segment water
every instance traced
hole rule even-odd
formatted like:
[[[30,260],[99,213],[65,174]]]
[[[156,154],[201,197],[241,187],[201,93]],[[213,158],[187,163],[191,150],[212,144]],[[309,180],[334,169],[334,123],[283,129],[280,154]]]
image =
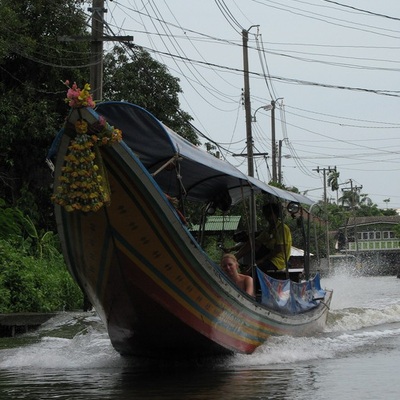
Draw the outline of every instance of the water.
[[[398,399],[400,395],[399,369],[400,365],[400,280],[393,276],[385,277],[355,277],[339,275],[322,281],[325,287],[334,289],[334,296],[325,332],[310,338],[296,338],[286,337],[274,338],[251,355],[237,355],[227,360],[210,360],[201,364],[187,363],[165,363],[161,364],[135,359],[124,359],[113,350],[107,335],[95,313],[63,313],[58,315],[35,332],[16,338],[0,339],[0,399],[60,399],[119,399],[189,399],[193,400],[224,399],[270,399],[357,400]]]

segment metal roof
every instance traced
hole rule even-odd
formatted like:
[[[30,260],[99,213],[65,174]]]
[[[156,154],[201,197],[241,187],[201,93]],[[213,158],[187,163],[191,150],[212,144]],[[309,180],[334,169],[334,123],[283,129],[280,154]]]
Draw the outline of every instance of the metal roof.
[[[237,231],[241,218],[241,216],[208,216],[205,225],[205,231],[211,232],[230,231]],[[193,225],[191,228],[192,231],[196,231],[199,230],[199,225]]]
[[[377,224],[399,224],[400,222],[400,216],[398,215],[393,215],[391,216],[372,216],[354,217],[350,217],[348,221],[347,227],[351,227],[355,225],[360,226],[364,225]],[[342,229],[345,227],[341,227]]]

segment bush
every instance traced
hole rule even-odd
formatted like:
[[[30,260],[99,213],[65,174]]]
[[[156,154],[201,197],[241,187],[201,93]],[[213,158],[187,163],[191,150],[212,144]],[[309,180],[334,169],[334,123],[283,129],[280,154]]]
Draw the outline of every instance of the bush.
[[[28,254],[27,250],[22,247],[16,247],[13,242],[5,239],[0,239],[0,313],[23,312],[42,312],[67,311],[82,308],[83,302],[83,294],[68,272],[61,254],[55,255],[48,259],[44,257],[38,258]]]

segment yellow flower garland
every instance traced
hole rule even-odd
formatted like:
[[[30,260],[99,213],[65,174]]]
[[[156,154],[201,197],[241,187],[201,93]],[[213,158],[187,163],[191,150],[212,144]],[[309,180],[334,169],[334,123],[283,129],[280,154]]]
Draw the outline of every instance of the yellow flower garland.
[[[110,191],[107,177],[98,146],[111,145],[122,140],[122,132],[109,125],[104,118],[100,116],[99,121],[94,124],[90,125],[84,119],[80,119],[75,122],[73,128],[67,123],[64,129],[68,130],[72,128],[74,137],[70,143],[67,154],[64,158],[65,163],[62,168],[59,183],[52,197],[52,201],[64,207],[66,211],[80,210],[84,212],[97,211],[103,206],[110,204]],[[83,92],[75,84],[68,90],[67,99],[72,108],[80,108],[84,104],[95,107],[89,92],[90,86],[86,84]]]

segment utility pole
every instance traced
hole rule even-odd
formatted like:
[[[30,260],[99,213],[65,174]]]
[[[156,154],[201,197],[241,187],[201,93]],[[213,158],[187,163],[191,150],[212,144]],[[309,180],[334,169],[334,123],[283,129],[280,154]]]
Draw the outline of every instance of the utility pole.
[[[353,180],[349,179],[350,184],[350,188],[344,188],[343,187],[342,192],[344,192],[349,189],[350,189],[350,206],[351,212],[353,216],[353,221],[354,225],[353,227],[355,246],[356,255],[357,263],[359,258],[358,249],[358,229],[356,221],[355,210],[356,206],[359,201],[359,192],[362,190],[363,186],[353,186]]]
[[[249,74],[248,51],[248,33],[250,29],[257,25],[253,25],[247,30],[242,30],[243,54],[244,85],[244,103],[245,107],[246,129],[248,164],[248,174],[250,177],[254,177],[254,170],[252,129],[251,122],[252,122],[251,115],[250,93]],[[255,233],[257,229],[256,208],[256,203],[254,191],[252,189],[250,197],[249,211],[250,217],[250,225],[249,240],[251,248],[250,257],[250,261],[252,268],[253,279],[256,279],[255,262]]]
[[[272,99],[271,103],[272,107],[271,112],[271,132],[272,152],[272,180],[275,184],[277,181],[277,168],[276,153],[276,149],[275,128],[275,115],[276,101]]]
[[[93,0],[92,7],[88,9],[92,14],[91,50],[90,65],[90,83],[92,95],[94,101],[101,101],[103,96],[103,43],[104,19],[104,14],[106,11],[104,7],[104,0]]]
[[[275,110],[277,101],[284,98],[280,98],[271,101],[270,105],[260,106],[255,112],[253,118],[253,122],[256,122],[256,114],[259,109],[263,109],[267,111],[271,110],[271,137],[272,159],[272,182],[277,182],[281,183],[281,176],[280,155],[279,158],[279,164],[278,166],[277,157],[276,132],[275,125]],[[281,149],[282,141],[279,141],[279,152]]]
[[[104,7],[104,0],[92,0],[92,7],[87,10],[92,13],[92,30],[90,38],[82,36],[60,36],[57,40],[66,42],[77,41],[91,41],[90,68],[90,74],[89,81],[90,83],[92,96],[94,101],[101,101],[103,96],[103,41],[112,41],[129,42],[133,41],[133,36],[104,36],[104,15],[107,11]]]
[[[324,197],[323,199],[324,201],[326,220],[326,238],[327,260],[327,265],[329,273],[330,271],[330,262],[329,255],[330,257],[329,228],[329,221],[327,209],[327,188],[326,177],[328,172],[328,174],[331,172],[336,172],[336,167],[332,168],[331,167],[325,168],[321,168],[321,170],[318,166],[317,168],[313,170],[317,172],[317,173],[322,172],[323,174]]]
[[[242,30],[243,52],[243,59],[244,81],[244,100],[245,112],[246,134],[247,153],[248,169],[248,175],[252,177],[254,176],[253,144],[252,134],[251,117],[250,87],[249,80],[248,48],[248,33],[251,28],[250,26],[249,30]]]
[[[271,135],[272,157],[272,181],[276,183],[276,182],[280,182],[280,176],[278,177],[277,171],[278,167],[277,160],[277,154],[276,137],[275,116],[276,103],[278,100],[282,100],[284,98],[279,98],[271,101]]]
[[[282,140],[279,140],[278,153],[278,183],[282,183]]]

